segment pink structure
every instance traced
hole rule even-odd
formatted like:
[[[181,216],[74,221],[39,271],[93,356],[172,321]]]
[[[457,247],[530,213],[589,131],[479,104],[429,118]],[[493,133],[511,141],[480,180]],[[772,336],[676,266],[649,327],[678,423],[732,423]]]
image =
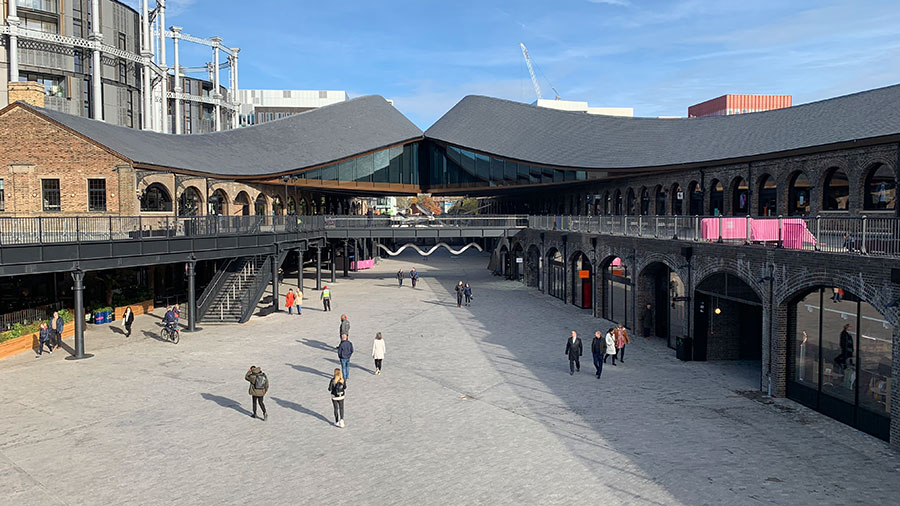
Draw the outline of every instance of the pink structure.
[[[351,270],[362,270],[372,268],[374,265],[375,261],[373,258],[368,260],[361,260],[358,262],[351,262],[350,266]]]
[[[757,242],[782,241],[783,247],[791,249],[802,249],[804,244],[816,244],[816,238],[809,232],[803,219],[795,218],[781,219],[781,230],[779,231],[779,219],[728,218],[705,218],[701,220],[701,238],[712,241],[720,239],[727,240],[741,239],[750,242]],[[747,237],[748,227],[748,219],[750,238]]]

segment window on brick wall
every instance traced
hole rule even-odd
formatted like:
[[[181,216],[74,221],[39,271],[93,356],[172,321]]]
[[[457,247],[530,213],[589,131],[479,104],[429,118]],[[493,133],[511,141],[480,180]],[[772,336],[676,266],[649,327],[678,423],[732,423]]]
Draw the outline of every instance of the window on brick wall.
[[[5,211],[5,199],[4,180],[0,178],[0,211]]]
[[[61,211],[60,198],[60,184],[59,179],[42,179],[42,203],[44,211]]]
[[[106,179],[88,179],[88,207],[90,212],[104,212],[107,210],[106,193]]]

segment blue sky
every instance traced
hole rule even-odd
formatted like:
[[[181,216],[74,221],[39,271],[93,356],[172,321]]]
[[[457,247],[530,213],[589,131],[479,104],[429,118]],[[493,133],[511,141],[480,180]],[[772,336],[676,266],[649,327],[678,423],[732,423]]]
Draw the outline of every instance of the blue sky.
[[[313,2],[290,0],[169,0],[167,24],[184,26],[186,32],[200,36],[222,35],[228,45],[241,47],[240,88],[347,90],[353,96],[379,94],[394,100],[395,106],[424,130],[465,95],[482,94],[530,103],[536,99],[518,43],[525,43],[533,59],[545,98],[553,98],[551,83],[564,99],[585,100],[595,106],[634,107],[636,116],[685,115],[689,105],[727,93],[792,94],[796,104],[900,82],[900,10],[895,0],[838,1],[774,0],[684,0],[662,1],[627,0],[521,1],[369,1]],[[210,56],[206,50],[193,49],[183,59],[185,65],[202,65]]]

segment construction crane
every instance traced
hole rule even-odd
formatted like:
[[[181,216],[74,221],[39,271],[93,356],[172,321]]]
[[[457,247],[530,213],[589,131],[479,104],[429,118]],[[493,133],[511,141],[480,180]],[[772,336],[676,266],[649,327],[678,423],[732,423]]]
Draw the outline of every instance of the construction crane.
[[[537,79],[535,74],[529,54],[527,49],[523,43],[519,43],[531,78],[536,95],[538,100],[542,99],[542,93]]]

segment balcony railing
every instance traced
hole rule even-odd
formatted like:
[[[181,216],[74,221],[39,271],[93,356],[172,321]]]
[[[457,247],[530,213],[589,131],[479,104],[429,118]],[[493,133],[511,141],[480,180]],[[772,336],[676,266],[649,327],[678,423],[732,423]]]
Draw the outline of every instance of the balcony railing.
[[[796,250],[850,253],[878,256],[900,257],[900,217],[840,217],[826,216],[804,217],[713,217],[691,216],[530,216],[529,227],[535,229],[568,231],[623,236],[737,244],[757,244]]]

